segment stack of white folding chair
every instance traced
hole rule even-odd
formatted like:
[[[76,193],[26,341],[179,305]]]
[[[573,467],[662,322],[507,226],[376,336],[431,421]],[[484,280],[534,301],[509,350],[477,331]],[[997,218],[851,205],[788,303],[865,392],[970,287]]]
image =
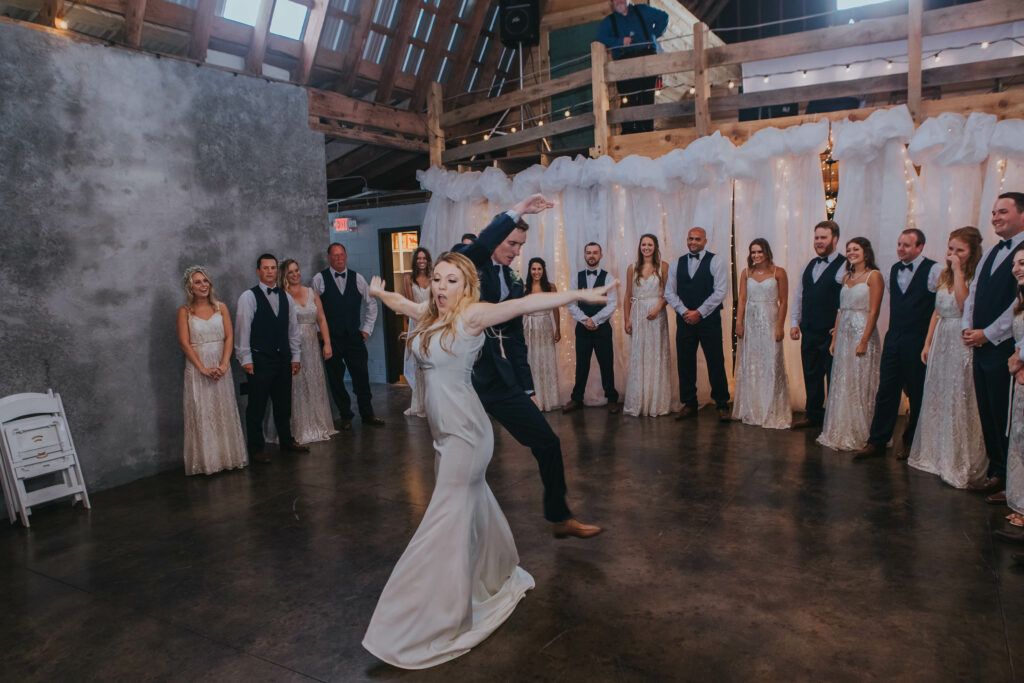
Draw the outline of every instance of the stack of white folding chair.
[[[82,501],[86,509],[90,507],[84,479],[68,426],[60,396],[50,389],[47,393],[24,393],[11,395],[0,399],[0,449],[2,456],[2,482],[10,520],[12,525],[19,515],[24,526],[28,527],[32,506],[73,495],[72,503]],[[59,475],[59,482],[30,491],[26,490],[25,481],[42,475]]]

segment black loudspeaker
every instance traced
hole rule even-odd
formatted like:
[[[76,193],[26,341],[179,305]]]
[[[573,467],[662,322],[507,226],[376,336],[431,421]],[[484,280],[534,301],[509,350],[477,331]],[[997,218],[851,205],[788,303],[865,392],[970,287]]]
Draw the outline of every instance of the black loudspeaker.
[[[508,47],[515,47],[520,44],[525,45],[535,45],[539,44],[540,23],[539,0],[499,0],[499,17],[500,37],[503,44]]]

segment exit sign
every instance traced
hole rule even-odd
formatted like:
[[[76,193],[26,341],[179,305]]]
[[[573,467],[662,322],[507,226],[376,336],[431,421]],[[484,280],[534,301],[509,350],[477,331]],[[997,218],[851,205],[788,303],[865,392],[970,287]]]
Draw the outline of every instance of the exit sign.
[[[354,232],[358,224],[354,218],[339,217],[334,219],[333,226],[335,232]]]

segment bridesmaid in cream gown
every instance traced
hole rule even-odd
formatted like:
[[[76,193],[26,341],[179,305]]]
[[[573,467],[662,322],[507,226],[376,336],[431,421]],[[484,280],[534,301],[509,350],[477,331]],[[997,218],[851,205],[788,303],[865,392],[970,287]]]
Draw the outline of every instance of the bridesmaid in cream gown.
[[[405,282],[404,293],[406,298],[416,303],[425,302],[429,297],[429,289],[432,270],[432,259],[428,250],[423,247],[418,247],[413,253],[412,272]],[[411,389],[412,397],[410,407],[403,412],[406,416],[426,417],[424,402],[424,390],[422,376],[422,370],[407,344],[403,373]],[[407,339],[412,336],[415,328],[415,320],[408,318]]]
[[[952,232],[948,243],[946,268],[939,277],[934,313],[921,357],[927,366],[919,421],[909,455],[908,464],[917,469],[938,475],[944,482],[957,488],[980,488],[986,478],[988,463],[973,378],[973,349],[964,345],[961,338],[962,309],[982,253],[982,237],[975,227],[964,227]]]
[[[184,460],[186,474],[212,474],[221,470],[245,467],[248,461],[229,364],[233,341],[231,318],[226,305],[216,300],[211,279],[203,266],[192,266],[185,271],[183,281],[187,303],[177,311],[177,331],[180,345],[187,359],[184,375]]]
[[[822,433],[817,440],[820,444],[836,450],[853,451],[861,449],[867,444],[874,410],[875,397],[879,380],[881,349],[876,325],[885,288],[884,279],[875,264],[871,243],[865,238],[857,237],[849,241],[846,248],[847,273],[844,277],[831,349],[833,363]]]
[[[738,288],[736,334],[739,340],[736,365],[736,387],[732,417],[745,423],[775,429],[787,429],[791,426],[792,413],[784,357],[783,342],[787,310],[788,278],[785,270],[774,265],[770,245],[762,238],[757,238],[749,245],[747,266],[740,275]]]
[[[1010,437],[1007,458],[1007,474],[1005,492],[1006,503],[1012,512],[1006,517],[1017,533],[1024,524],[1024,252],[1017,251],[1013,257],[1013,274],[1018,283],[1018,297],[1012,327],[1016,347],[1009,361],[1009,369],[1012,375],[1014,398],[1012,404],[1010,418]]]
[[[534,399],[541,411],[549,411],[561,407],[558,382],[557,344],[560,340],[560,321],[558,308],[553,310],[535,312],[523,316],[524,336],[528,349],[528,363],[531,369],[535,392]],[[544,260],[535,256],[528,263],[529,278],[526,287],[526,294],[550,292],[556,292],[557,288],[549,282]]]
[[[624,299],[624,326],[626,334],[630,336],[630,357],[623,410],[626,414],[634,416],[656,416],[668,414],[671,409],[671,363],[664,287],[669,264],[662,262],[657,237],[652,234],[643,234],[638,245],[636,263],[628,266],[626,276],[626,293]]]
[[[419,305],[398,294],[384,291],[381,278],[373,277],[369,291],[397,313],[418,319],[420,325],[410,341],[424,372],[427,417],[435,451],[435,484],[431,499],[415,534],[390,575],[375,609],[362,645],[382,661],[406,669],[425,669],[463,655],[489,636],[508,618],[527,590],[534,588],[534,580],[521,566],[510,528],[484,478],[493,450],[493,433],[489,419],[470,381],[475,358],[484,343],[484,329],[519,316],[564,305],[578,297],[593,304],[603,303],[613,282],[602,288],[535,294],[494,304],[479,303],[479,283],[475,266],[467,257],[451,252],[442,254],[433,272],[431,299]]]

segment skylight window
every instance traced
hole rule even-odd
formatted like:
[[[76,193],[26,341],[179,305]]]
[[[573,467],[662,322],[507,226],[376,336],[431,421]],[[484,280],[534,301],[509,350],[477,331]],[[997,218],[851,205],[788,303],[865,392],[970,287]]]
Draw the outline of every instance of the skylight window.
[[[308,12],[308,8],[291,0],[277,0],[271,22],[270,29],[271,33],[296,40],[301,39],[304,29]],[[257,21],[261,3],[253,0],[224,0],[223,17],[227,19],[254,27]]]
[[[892,1],[890,0],[836,0],[836,10],[845,10]]]

